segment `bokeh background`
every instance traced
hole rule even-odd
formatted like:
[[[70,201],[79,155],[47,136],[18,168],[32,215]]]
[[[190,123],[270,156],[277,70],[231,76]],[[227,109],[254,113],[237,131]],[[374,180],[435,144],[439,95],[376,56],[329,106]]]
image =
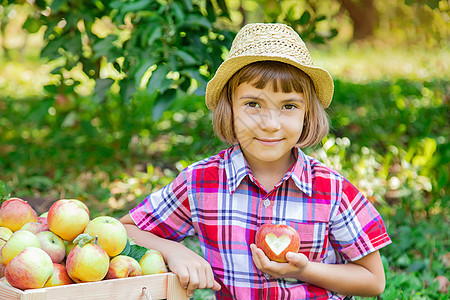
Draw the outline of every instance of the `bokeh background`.
[[[63,198],[76,198],[85,202],[91,210],[91,216],[106,215],[120,217],[154,191],[167,184],[187,165],[227,147],[213,135],[211,116],[204,103],[205,85],[225,57],[232,40],[240,27],[251,22],[283,22],[295,28],[305,41],[316,64],[328,70],[335,80],[335,95],[328,112],[333,127],[320,146],[303,150],[337,170],[352,181],[374,204],[383,216],[394,243],[381,251],[388,283],[381,299],[447,299],[450,258],[449,227],[449,97],[449,1],[427,0],[313,0],[309,1],[249,0],[78,0],[39,0],[17,1],[0,0],[0,163],[1,197],[8,195],[24,198],[42,214],[54,201]],[[195,292],[195,299],[214,299],[210,290]],[[197,238],[183,241],[192,249],[199,251]]]

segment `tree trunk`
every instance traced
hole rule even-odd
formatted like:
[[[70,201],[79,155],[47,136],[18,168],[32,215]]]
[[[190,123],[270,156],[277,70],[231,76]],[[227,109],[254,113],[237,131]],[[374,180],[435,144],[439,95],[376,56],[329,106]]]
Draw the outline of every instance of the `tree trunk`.
[[[378,22],[378,12],[375,7],[373,0],[360,0],[356,2],[353,0],[340,0],[343,8],[347,10],[353,22],[353,38],[356,40],[362,40],[372,35],[376,26]]]

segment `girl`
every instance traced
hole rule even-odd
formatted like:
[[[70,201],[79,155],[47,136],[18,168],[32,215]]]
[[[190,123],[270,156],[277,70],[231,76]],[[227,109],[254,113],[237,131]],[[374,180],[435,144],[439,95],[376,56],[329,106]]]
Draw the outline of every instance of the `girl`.
[[[334,82],[328,72],[314,66],[306,46],[294,30],[283,24],[258,24],[244,26],[234,40],[228,57],[208,84],[206,92],[206,105],[213,113],[213,124],[216,134],[225,142],[234,145],[216,155],[195,163],[182,171],[172,183],[149,196],[121,220],[136,243],[161,252],[171,271],[178,275],[189,296],[197,289],[212,288],[219,299],[343,299],[352,295],[370,296],[382,294],[385,284],[384,271],[378,250],[390,243],[384,224],[377,211],[363,195],[341,175],[303,153],[300,148],[318,144],[328,132],[328,120],[324,109],[331,103]],[[287,263],[272,262],[254,245],[256,230],[265,223],[288,224],[299,232],[301,243],[299,253],[290,252],[286,255]],[[199,256],[178,242],[193,233],[199,236],[203,257]]]

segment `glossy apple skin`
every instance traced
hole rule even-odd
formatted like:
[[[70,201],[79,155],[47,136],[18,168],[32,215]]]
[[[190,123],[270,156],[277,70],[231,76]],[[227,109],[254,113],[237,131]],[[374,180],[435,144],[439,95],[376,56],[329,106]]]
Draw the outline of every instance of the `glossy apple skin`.
[[[9,228],[5,227],[0,227],[0,249],[12,235],[13,233]]]
[[[64,240],[69,241],[73,241],[77,236],[83,232],[90,220],[89,209],[83,202],[75,199],[61,199],[52,204],[48,212],[47,219],[48,226],[50,230],[59,236]]]
[[[287,262],[286,257],[286,253],[291,252],[298,253],[300,245],[300,238],[298,232],[293,228],[287,225],[279,224],[263,224],[257,231],[255,239],[255,243],[258,248],[261,248],[266,255],[270,260],[283,263]],[[284,235],[288,236],[291,241],[289,245],[279,254],[274,253],[267,243],[266,240],[266,235],[270,233],[274,234],[274,235],[279,238]]]
[[[67,272],[70,278],[77,283],[99,281],[103,279],[108,272],[110,259],[105,250],[95,243],[89,243],[81,247],[77,244],[69,254],[66,260],[66,266]]]
[[[122,255],[118,255],[110,260],[109,269],[105,279],[126,278],[127,277],[140,276],[142,275],[142,271],[141,267],[137,261],[133,258],[128,256]]]
[[[10,198],[2,203],[0,207],[0,226],[9,228],[14,232],[20,230],[24,224],[37,221],[37,214],[35,210],[25,201],[19,198]]]
[[[142,274],[145,275],[149,275],[168,272],[167,271],[167,269],[166,264],[160,252],[156,250],[152,249],[149,249],[146,253],[141,259],[139,263],[142,269]]]
[[[44,287],[60,286],[61,285],[73,284],[74,283],[72,279],[68,276],[67,271],[64,265],[56,263],[53,263],[53,268],[54,270],[52,275],[45,284]]]
[[[53,263],[61,263],[65,256],[65,245],[62,239],[51,231],[43,231],[36,234],[36,236],[39,240],[41,245],[41,249],[43,249],[51,258]]]
[[[93,236],[98,236],[98,244],[107,252],[110,257],[113,257],[121,253],[124,249],[126,245],[127,241],[127,233],[125,228],[123,224],[118,220],[112,217],[108,216],[99,216],[89,222],[89,223],[85,229],[84,233],[87,233]]]
[[[32,233],[24,230],[20,230],[13,233],[13,234],[9,239],[2,247],[0,250],[0,261],[3,265],[7,266],[9,262],[26,248],[29,247],[35,247],[40,248],[40,243],[38,238]]]
[[[53,264],[47,253],[40,248],[32,247],[28,247],[15,257],[6,267],[5,272],[5,276],[8,282],[12,286],[23,290],[28,289],[42,288],[53,273]]]

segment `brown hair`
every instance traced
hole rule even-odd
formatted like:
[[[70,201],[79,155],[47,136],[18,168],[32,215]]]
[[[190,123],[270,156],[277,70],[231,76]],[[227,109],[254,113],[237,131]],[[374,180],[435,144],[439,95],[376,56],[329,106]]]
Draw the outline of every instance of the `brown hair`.
[[[326,112],[320,104],[311,79],[302,71],[295,67],[285,63],[274,61],[258,61],[243,67],[233,75],[224,87],[221,93],[216,107],[213,112],[213,127],[216,134],[223,142],[231,144],[236,142],[236,137],[234,131],[232,104],[232,99],[234,92],[239,85],[245,82],[251,83],[255,87],[262,90],[269,82],[276,93],[280,88],[282,92],[287,93],[294,91],[299,93],[303,93],[306,100],[306,108],[303,131],[298,142],[298,147],[304,147],[313,146],[319,143],[328,134],[329,128],[329,124]]]

